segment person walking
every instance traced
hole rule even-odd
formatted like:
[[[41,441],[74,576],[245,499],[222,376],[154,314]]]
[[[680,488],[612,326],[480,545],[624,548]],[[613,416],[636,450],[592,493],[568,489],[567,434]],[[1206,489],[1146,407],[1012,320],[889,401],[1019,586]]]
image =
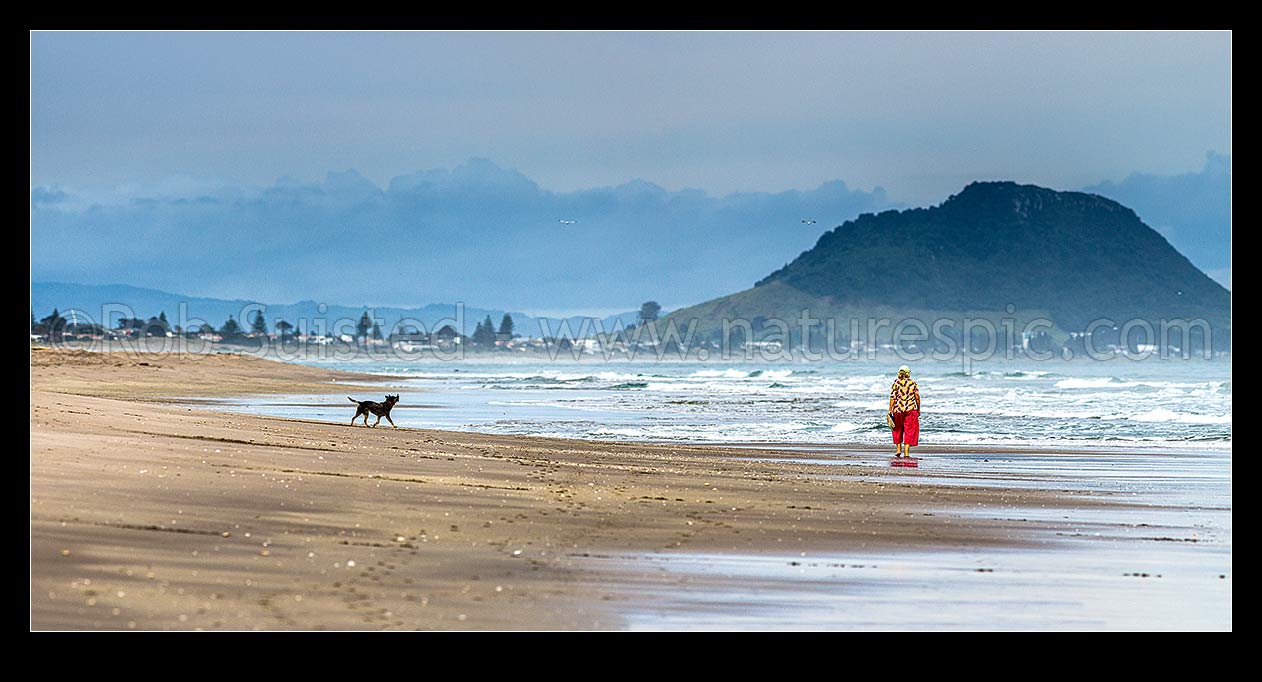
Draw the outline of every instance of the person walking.
[[[890,417],[893,423],[893,439],[896,446],[896,457],[910,457],[910,447],[918,445],[919,425],[919,414],[921,402],[917,384],[910,376],[910,369],[906,364],[898,369],[898,376],[891,388],[889,407]]]

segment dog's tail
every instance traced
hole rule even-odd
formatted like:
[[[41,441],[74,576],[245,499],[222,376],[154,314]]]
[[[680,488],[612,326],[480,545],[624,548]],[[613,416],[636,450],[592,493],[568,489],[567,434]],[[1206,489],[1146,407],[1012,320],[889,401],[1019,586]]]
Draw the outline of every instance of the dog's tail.
[[[348,400],[349,400],[354,403],[359,403],[359,401],[355,400],[355,399],[348,396]]]

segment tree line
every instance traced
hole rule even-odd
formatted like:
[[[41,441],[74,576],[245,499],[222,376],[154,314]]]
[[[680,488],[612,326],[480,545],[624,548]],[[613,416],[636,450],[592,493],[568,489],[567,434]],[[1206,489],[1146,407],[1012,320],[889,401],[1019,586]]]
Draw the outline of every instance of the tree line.
[[[269,336],[267,320],[261,311],[255,311],[250,320],[248,333],[232,314],[218,329],[209,324],[194,325],[187,329],[170,326],[164,310],[158,316],[147,318],[120,318],[113,330],[141,336],[165,336],[169,333],[189,336],[216,333],[226,340],[249,336]],[[55,307],[50,315],[38,319],[31,311],[31,334],[60,339],[64,334],[81,335],[103,335],[106,331],[100,324],[67,319]],[[498,341],[508,341],[517,337],[514,321],[510,314],[504,313],[497,328],[488,314],[477,326],[469,341],[478,346],[493,348]],[[379,323],[373,320],[365,309],[355,328],[355,339],[361,342],[369,340],[380,341],[385,340]],[[274,325],[277,337],[283,342],[303,334],[298,327],[280,318]],[[654,300],[642,304],[639,316],[640,323],[656,320],[661,308]],[[444,330],[446,336],[455,336],[449,325]],[[328,332],[325,336],[334,337],[333,332]]]

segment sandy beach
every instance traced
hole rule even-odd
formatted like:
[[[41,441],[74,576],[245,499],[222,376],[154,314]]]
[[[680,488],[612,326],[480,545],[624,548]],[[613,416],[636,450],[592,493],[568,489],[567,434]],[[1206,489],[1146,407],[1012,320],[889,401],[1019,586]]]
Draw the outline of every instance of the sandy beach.
[[[638,567],[636,557],[727,553],[744,556],[821,556],[851,551],[884,552],[1017,548],[1041,544],[1062,528],[1051,520],[979,515],[976,510],[1117,508],[1127,502],[1011,486],[902,484],[886,468],[850,466],[845,477],[830,476],[796,450],[583,441],[362,426],[211,411],[188,405],[193,398],[229,395],[327,393],[342,384],[372,396],[377,378],[234,355],[154,356],[31,349],[31,628],[40,629],[618,629],[646,594],[662,594],[679,576]]]

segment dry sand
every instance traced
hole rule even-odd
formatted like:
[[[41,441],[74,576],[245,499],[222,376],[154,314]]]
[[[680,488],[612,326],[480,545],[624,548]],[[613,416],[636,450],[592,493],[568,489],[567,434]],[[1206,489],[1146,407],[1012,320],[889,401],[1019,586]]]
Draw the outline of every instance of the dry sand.
[[[986,520],[966,509],[1094,504],[1030,490],[880,483],[820,478],[821,466],[788,461],[802,452],[759,451],[771,461],[748,461],[749,449],[573,441],[364,426],[213,412],[172,403],[171,398],[236,394],[326,392],[330,383],[370,386],[374,378],[233,355],[161,357],[32,349],[31,362],[31,627],[35,629],[615,629],[657,578],[628,559],[626,572],[594,567],[589,557],[673,552],[820,553],[864,550],[952,548],[1035,543],[1048,528],[1034,522]]]

